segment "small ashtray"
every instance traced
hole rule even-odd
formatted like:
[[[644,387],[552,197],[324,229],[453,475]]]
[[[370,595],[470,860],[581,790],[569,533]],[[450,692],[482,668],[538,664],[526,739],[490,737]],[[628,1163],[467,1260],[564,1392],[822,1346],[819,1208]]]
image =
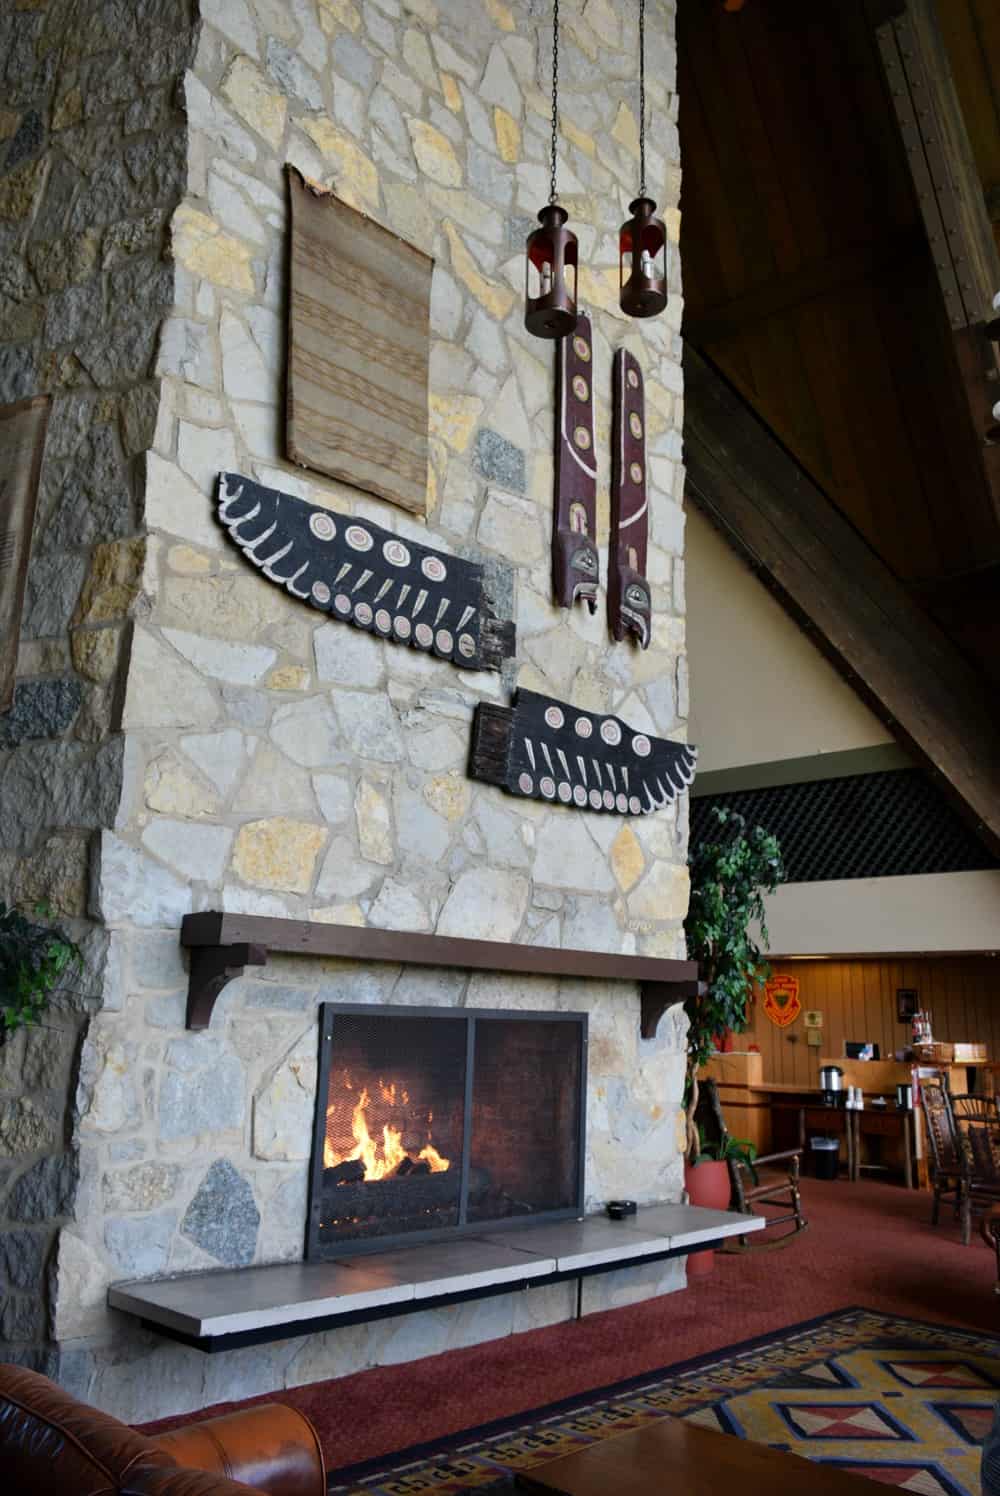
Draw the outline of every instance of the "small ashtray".
[[[606,1213],[611,1220],[621,1220],[636,1214],[637,1206],[635,1201],[627,1200],[614,1200],[606,1203]]]

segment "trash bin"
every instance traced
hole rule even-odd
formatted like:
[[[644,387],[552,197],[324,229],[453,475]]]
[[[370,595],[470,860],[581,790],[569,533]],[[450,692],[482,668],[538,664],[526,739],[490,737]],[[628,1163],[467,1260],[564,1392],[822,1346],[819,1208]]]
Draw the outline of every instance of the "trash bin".
[[[809,1140],[814,1175],[817,1179],[834,1180],[839,1176],[839,1140],[835,1138],[814,1137]]]

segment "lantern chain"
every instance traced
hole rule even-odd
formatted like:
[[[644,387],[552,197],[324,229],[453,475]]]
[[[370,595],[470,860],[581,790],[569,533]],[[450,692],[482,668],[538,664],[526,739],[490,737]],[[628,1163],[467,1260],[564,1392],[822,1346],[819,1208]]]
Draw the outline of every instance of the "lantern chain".
[[[639,84],[639,108],[640,184],[639,197],[646,196],[646,167],[645,134],[646,105],[645,92],[645,0],[639,0],[639,39],[640,61]]]
[[[556,204],[558,199],[556,180],[557,169],[558,115],[558,78],[559,56],[559,0],[553,0],[553,51],[552,96],[551,159],[550,182],[550,204]]]

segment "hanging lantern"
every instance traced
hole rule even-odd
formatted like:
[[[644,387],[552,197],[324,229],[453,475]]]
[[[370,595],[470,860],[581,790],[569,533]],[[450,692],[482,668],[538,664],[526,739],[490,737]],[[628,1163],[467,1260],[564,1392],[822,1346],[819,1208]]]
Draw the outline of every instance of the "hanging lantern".
[[[645,0],[640,0],[639,11],[640,87],[640,193],[629,206],[631,217],[622,227],[620,233],[620,306],[627,316],[638,318],[655,316],[664,310],[667,301],[666,266],[666,232],[664,222],[656,216],[656,202],[646,195],[645,116],[645,35],[644,22]]]
[[[575,234],[565,226],[568,218],[566,210],[558,203],[556,181],[558,121],[558,48],[559,0],[553,0],[552,126],[551,141],[550,200],[538,213],[540,226],[529,235],[526,247],[525,326],[534,336],[547,339],[559,339],[573,332],[577,321],[577,288],[578,246]]]

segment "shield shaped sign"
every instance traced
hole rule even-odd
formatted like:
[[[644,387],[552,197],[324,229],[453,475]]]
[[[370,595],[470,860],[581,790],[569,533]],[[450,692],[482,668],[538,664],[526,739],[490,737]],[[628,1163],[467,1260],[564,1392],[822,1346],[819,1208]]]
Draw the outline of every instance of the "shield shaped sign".
[[[765,983],[763,1008],[769,1019],[780,1028],[785,1028],[795,1021],[801,1011],[801,1004],[799,996],[799,979],[792,975],[780,975],[770,979]]]

